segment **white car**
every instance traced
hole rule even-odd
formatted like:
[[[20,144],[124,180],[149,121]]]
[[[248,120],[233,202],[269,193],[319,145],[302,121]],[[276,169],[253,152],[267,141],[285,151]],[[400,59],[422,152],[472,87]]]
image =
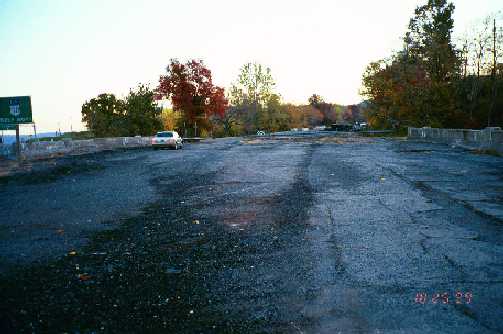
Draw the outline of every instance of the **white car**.
[[[368,124],[364,122],[361,123],[357,122],[356,122],[353,127],[353,130],[357,131],[361,131],[369,129],[368,128]]]
[[[258,132],[257,130],[257,136],[265,136],[265,134],[266,136],[265,131],[263,131],[259,130]]]
[[[152,138],[151,144],[153,148],[163,148],[168,147],[176,150],[183,148],[183,140],[176,131],[163,131],[157,133],[155,137]]]

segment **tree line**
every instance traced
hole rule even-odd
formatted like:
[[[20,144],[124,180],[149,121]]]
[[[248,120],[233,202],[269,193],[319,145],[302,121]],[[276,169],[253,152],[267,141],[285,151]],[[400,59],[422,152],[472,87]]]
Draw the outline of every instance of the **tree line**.
[[[503,39],[501,29],[496,28],[498,15],[491,15],[464,36],[457,47],[452,40],[454,4],[446,0],[428,0],[426,4],[416,8],[403,39],[403,49],[393,54],[387,59],[376,61],[369,64],[364,73],[361,94],[367,98],[368,106],[367,114],[371,125],[382,128],[397,128],[409,126],[423,126],[457,128],[483,128],[487,126],[503,126],[503,66],[497,62],[502,52]]]
[[[190,60],[183,63],[176,59],[171,59],[166,69],[165,74],[161,75],[157,87],[153,89],[141,84],[124,99],[120,99],[112,94],[104,94],[85,102],[82,108],[82,120],[96,136],[120,136],[151,135],[160,130],[176,130],[184,136],[211,136],[216,137],[252,134],[259,130],[270,132],[288,130],[292,128],[303,128],[357,120],[363,120],[364,114],[359,105],[343,106],[325,102],[321,96],[313,94],[304,105],[296,105],[282,102],[281,96],[276,91],[271,69],[259,63],[247,63],[240,68],[238,76],[226,93],[224,88],[214,85],[211,70],[207,68],[202,60]],[[162,107],[168,103],[170,107]]]

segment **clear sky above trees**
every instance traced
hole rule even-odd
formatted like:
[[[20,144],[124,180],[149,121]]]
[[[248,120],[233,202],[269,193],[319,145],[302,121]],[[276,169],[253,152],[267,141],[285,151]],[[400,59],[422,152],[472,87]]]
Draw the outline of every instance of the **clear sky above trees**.
[[[0,41],[3,50],[0,59],[0,96],[32,95],[34,117],[41,130],[55,130],[60,125],[63,130],[69,130],[71,122],[74,129],[81,129],[80,110],[83,102],[101,93],[114,92],[121,98],[140,82],[149,83],[154,87],[170,58],[187,59],[203,59],[212,71],[215,84],[228,88],[237,75],[242,64],[253,60],[271,67],[277,84],[276,89],[286,102],[303,103],[315,91],[328,101],[344,104],[358,103],[362,98],[358,95],[362,72],[370,61],[385,57],[401,46],[400,34],[406,27],[414,8],[423,2],[418,0],[382,1],[313,0],[309,1],[221,1],[217,7],[214,2],[193,0],[181,1],[125,1],[121,0],[97,1],[40,1],[2,0],[0,4]],[[455,0],[455,34],[463,32],[473,20],[482,18],[491,11],[501,9],[501,2],[493,0]],[[187,18],[179,13],[191,13],[191,25],[184,24]],[[185,27],[174,33],[174,27]]]

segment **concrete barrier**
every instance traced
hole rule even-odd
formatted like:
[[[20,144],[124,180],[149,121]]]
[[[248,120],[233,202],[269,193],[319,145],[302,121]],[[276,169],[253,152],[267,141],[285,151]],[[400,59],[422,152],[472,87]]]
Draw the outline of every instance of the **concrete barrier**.
[[[471,149],[492,150],[498,151],[499,153],[503,154],[503,131],[498,128],[489,128],[481,130],[461,129],[451,129],[431,128],[427,127],[421,128],[414,128],[408,127],[408,138],[415,139],[420,139],[428,141],[442,142],[447,144],[451,144],[455,146]]]
[[[21,143],[21,154],[22,158],[27,160],[44,158],[57,155],[76,154],[83,154],[109,150],[145,147],[151,146],[151,137],[117,137],[115,138],[100,138],[85,140],[70,140],[33,142]],[[0,155],[12,157],[15,153],[14,144],[9,145],[3,144],[0,147]]]

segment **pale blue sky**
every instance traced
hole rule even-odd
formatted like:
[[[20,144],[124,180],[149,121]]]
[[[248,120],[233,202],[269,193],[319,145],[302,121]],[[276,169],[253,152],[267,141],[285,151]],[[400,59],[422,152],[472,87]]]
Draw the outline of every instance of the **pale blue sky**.
[[[310,94],[317,93],[329,101],[343,104],[356,103],[362,100],[358,93],[364,68],[371,61],[389,56],[392,50],[400,48],[403,34],[415,7],[427,1],[411,0],[376,1],[350,0],[302,0],[277,1],[269,0],[241,1],[237,0],[221,1],[185,0],[175,1],[129,1],[123,0],[45,1],[0,0],[0,96],[31,95],[34,117],[40,130],[69,130],[71,122],[74,129],[82,129],[80,109],[85,100],[107,91],[122,97],[139,82],[148,83],[154,88],[170,58],[188,59],[197,58],[203,59],[213,73],[215,83],[227,88],[237,76],[239,68],[244,62],[257,61],[270,67],[277,84],[277,90],[287,102],[304,103]],[[489,0],[456,0],[455,32],[460,33],[476,20],[503,8],[501,1]]]

